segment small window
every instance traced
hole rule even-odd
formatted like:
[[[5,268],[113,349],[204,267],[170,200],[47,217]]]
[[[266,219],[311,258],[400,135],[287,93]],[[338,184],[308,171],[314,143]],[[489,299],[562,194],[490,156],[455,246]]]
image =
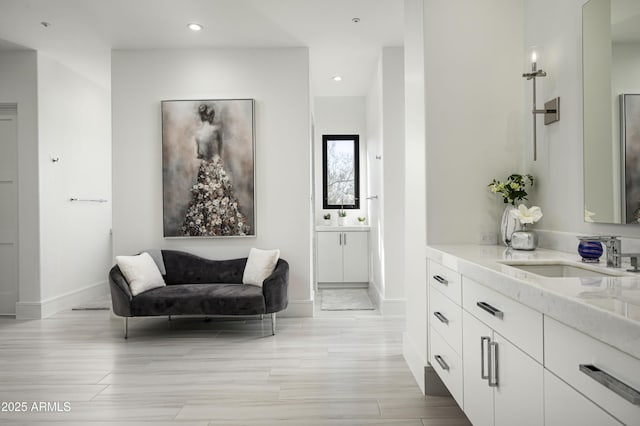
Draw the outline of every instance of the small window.
[[[360,204],[359,183],[359,135],[323,135],[323,209],[359,209]]]

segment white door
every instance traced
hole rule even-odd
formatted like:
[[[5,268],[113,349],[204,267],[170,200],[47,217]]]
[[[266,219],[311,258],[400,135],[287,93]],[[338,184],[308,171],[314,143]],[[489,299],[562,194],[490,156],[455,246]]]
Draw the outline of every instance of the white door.
[[[488,345],[493,336],[493,330],[467,312],[463,311],[463,392],[464,412],[474,426],[492,426],[494,422],[494,414],[493,387],[490,387],[487,379],[482,377],[482,372],[486,378],[488,374]]]
[[[18,225],[17,202],[17,117],[13,115],[0,115],[0,315],[15,315],[15,307],[18,300],[18,236],[17,229]]]
[[[344,282],[369,282],[369,268],[368,261],[369,257],[368,242],[368,232],[343,232],[343,252],[344,274]]]
[[[342,232],[317,232],[317,281],[325,283],[334,282],[343,282]]]
[[[510,342],[494,331],[494,341],[496,345],[496,362],[498,369],[498,386],[494,388],[494,417],[496,426],[540,426],[544,425],[543,366],[516,347]]]

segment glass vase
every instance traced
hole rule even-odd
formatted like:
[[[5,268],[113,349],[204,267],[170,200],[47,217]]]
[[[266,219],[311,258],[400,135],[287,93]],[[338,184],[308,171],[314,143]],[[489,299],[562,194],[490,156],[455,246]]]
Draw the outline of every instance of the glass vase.
[[[503,212],[500,230],[501,232],[501,240],[507,247],[511,247],[511,237],[514,232],[520,229],[520,225],[518,220],[512,216],[510,212],[517,209],[517,207],[511,204],[507,204]]]

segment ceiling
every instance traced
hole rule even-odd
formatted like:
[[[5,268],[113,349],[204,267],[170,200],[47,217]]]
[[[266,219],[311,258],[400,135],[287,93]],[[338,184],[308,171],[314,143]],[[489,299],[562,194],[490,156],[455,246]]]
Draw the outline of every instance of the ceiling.
[[[311,88],[315,96],[363,96],[369,87],[381,46],[403,46],[403,1],[395,0],[0,0],[0,50],[17,49],[17,45],[47,53],[109,85],[109,50],[114,49],[196,48],[229,47],[309,47]],[[196,22],[205,26],[201,32],[192,32],[185,27],[190,22]],[[335,82],[330,78],[335,75],[342,75],[343,81]],[[357,24],[351,21],[356,17],[361,19]],[[41,22],[51,23],[49,27],[42,26]]]

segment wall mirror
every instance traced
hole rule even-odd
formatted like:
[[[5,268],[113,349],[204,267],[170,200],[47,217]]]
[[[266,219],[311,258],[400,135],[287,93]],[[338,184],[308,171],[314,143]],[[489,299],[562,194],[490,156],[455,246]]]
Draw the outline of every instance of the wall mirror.
[[[640,0],[589,0],[583,7],[583,72],[584,152],[584,221],[601,223],[640,224]]]

